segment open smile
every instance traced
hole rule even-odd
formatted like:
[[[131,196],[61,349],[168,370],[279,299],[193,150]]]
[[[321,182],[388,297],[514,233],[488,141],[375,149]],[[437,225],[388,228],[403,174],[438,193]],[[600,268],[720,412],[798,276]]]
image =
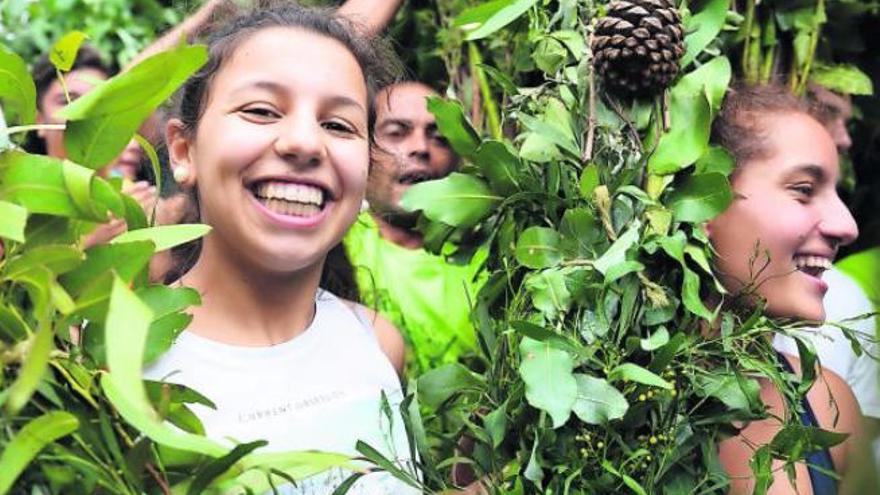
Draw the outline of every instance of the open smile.
[[[277,223],[281,223],[285,226],[309,226],[318,223],[325,215],[332,201],[329,191],[320,185],[302,182],[293,182],[271,179],[253,182],[248,188],[259,209]]]

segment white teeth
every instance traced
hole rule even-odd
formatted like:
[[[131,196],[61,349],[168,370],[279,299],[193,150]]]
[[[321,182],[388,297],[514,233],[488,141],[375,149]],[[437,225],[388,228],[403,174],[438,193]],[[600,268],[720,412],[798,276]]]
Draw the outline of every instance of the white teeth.
[[[256,195],[261,198],[268,199],[280,199],[292,202],[315,205],[320,207],[323,203],[323,191],[319,188],[311,185],[274,182],[265,182],[258,185],[256,189]]]
[[[794,257],[795,264],[798,269],[807,268],[817,270],[827,270],[832,267],[832,263],[830,259],[822,256],[800,255]]]

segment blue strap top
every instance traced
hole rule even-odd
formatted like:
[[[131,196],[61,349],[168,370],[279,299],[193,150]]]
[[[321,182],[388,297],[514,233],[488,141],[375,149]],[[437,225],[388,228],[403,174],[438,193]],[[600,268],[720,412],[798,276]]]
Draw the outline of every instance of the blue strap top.
[[[814,495],[837,495],[837,481],[823,470],[830,472],[835,472],[834,466],[828,449],[824,448],[807,454],[806,459],[811,484]],[[803,409],[799,414],[800,421],[802,425],[807,426],[820,427],[811,406],[806,397],[803,397],[801,404]],[[793,373],[793,370],[787,358],[777,351],[777,356],[780,363],[788,373]]]

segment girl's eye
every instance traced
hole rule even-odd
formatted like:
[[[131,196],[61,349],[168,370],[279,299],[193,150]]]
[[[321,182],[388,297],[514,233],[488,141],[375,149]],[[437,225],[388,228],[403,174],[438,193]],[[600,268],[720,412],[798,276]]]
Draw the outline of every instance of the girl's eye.
[[[353,127],[349,125],[339,121],[327,121],[322,123],[322,127],[332,132],[346,134],[352,134],[356,132]]]
[[[281,117],[277,112],[270,108],[258,106],[250,107],[243,108],[240,112],[250,117],[262,119],[273,119]]]
[[[813,184],[809,183],[799,183],[791,185],[789,189],[795,192],[799,199],[808,199],[812,197],[815,189]]]

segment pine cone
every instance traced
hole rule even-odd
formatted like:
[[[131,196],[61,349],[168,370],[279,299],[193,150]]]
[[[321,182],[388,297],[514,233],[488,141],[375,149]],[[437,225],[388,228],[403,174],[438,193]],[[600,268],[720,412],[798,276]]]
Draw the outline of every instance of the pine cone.
[[[656,94],[668,87],[679,71],[679,61],[684,51],[682,26],[680,17],[673,0],[614,0],[607,5],[607,15],[597,22],[592,45],[595,68],[603,80],[605,88],[610,92],[620,96],[644,97]]]

